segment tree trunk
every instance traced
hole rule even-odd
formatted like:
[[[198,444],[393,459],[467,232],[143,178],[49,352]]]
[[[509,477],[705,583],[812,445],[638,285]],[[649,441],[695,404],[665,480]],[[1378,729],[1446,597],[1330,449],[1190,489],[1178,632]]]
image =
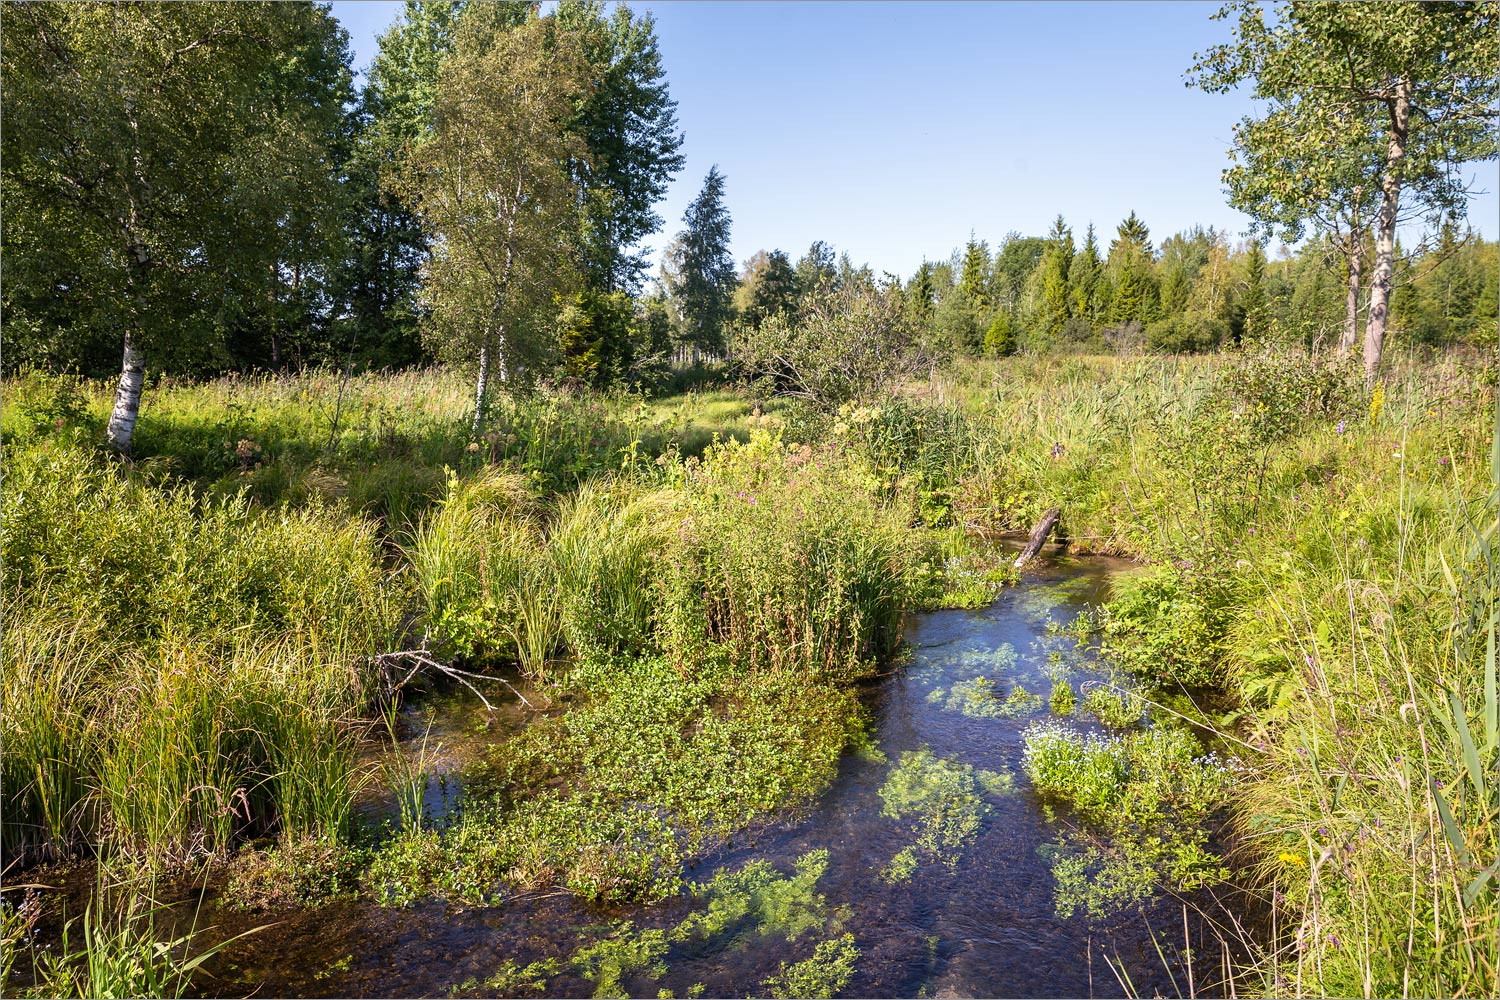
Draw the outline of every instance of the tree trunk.
[[[1378,375],[1386,330],[1394,265],[1394,245],[1404,160],[1408,136],[1408,122],[1413,85],[1409,78],[1397,80],[1394,96],[1389,103],[1391,123],[1387,156],[1382,182],[1382,202],[1379,215],[1370,305],[1364,344],[1364,367],[1367,381],[1373,383]]]
[[[1351,356],[1356,347],[1358,334],[1358,308],[1362,277],[1363,259],[1363,246],[1362,235],[1356,219],[1351,226],[1350,239],[1350,251],[1348,261],[1348,287],[1346,297],[1346,314],[1338,350],[1338,359],[1343,362]]]
[[[490,354],[488,345],[480,348],[479,361],[479,370],[475,398],[475,406],[472,424],[472,436],[476,439],[480,436],[488,391],[488,387],[490,367]]]
[[[1020,569],[1028,562],[1039,553],[1060,518],[1060,508],[1050,508],[1043,516],[1039,522],[1035,525],[1026,545],[1014,563],[1015,568]]]
[[[137,421],[144,380],[145,353],[136,345],[131,333],[127,330],[124,341],[122,371],[107,429],[107,441],[110,447],[125,455],[130,453],[134,431]]]

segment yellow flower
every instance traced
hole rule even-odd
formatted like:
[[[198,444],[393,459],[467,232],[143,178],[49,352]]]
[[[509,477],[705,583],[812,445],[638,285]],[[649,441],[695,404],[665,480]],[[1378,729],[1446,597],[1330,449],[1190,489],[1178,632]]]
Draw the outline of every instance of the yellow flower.
[[[1286,852],[1279,853],[1279,859],[1283,862],[1301,867],[1305,867],[1307,863],[1306,859],[1301,856]]]

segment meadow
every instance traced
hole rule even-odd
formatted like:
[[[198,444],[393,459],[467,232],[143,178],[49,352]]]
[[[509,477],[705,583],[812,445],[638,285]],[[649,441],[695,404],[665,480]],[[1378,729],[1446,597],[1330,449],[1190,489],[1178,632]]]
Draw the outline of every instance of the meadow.
[[[178,993],[192,988],[191,943],[153,940],[151,887],[172,874],[230,865],[231,897],[268,913],[353,892],[394,907],[433,897],[476,902],[522,891],[564,891],[584,901],[650,903],[685,892],[684,866],[730,838],[816,797],[863,733],[860,681],[898,664],[906,612],[987,603],[1016,576],[978,537],[1027,527],[1053,506],[1072,550],[1127,556],[1140,564],[1076,633],[1131,676],[1146,713],[1054,690],[1052,714],[1091,713],[1111,735],[1085,744],[1037,730],[1026,766],[1038,793],[1140,852],[1078,855],[1055,872],[1081,908],[1108,904],[1124,871],[1162,891],[1189,884],[1208,815],[1227,816],[1236,847],[1221,863],[1270,902],[1273,925],[1256,931],[1236,988],[1284,995],[1493,995],[1500,992],[1496,641],[1500,612],[1500,455],[1494,365],[1449,357],[1401,362],[1372,389],[1355,369],[1275,351],[1185,359],[1027,356],[960,364],[871,404],[818,412],[699,371],[673,396],[544,392],[497,403],[474,438],[466,379],[444,368],[343,378],[326,371],[151,386],[128,464],[100,453],[108,385],[27,371],[5,382],[3,798],[5,989],[47,995]],[[403,777],[362,764],[361,745],[394,735],[381,727],[423,659],[520,685],[537,704],[536,720],[468,774],[468,806],[449,822],[431,823],[414,807],[381,830],[355,820],[352,802],[364,786]],[[82,947],[28,954],[27,935],[48,897],[20,888],[66,866],[97,866],[102,889]],[[1209,749],[1237,760],[1233,795],[1190,763]]]

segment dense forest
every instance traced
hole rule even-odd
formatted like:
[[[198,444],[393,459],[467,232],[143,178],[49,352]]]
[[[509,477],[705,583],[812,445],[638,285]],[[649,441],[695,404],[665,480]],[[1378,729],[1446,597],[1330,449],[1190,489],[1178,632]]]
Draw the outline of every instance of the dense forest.
[[[1250,229],[1154,232],[1121,193],[1120,220],[1057,217],[1045,234],[959,232],[908,275],[857,262],[830,241],[732,254],[734,177],[712,167],[679,221],[659,212],[688,148],[653,15],[618,2],[406,2],[357,86],[349,37],[326,3],[6,3],[0,4],[4,280],[0,290],[0,991],[6,995],[889,996],[1050,995],[1494,996],[1500,993],[1500,362],[1500,247],[1469,226],[1470,202],[1500,153],[1500,4],[1233,1],[1212,16],[1172,85],[1253,95],[1255,111],[1235,124],[1222,189]]]

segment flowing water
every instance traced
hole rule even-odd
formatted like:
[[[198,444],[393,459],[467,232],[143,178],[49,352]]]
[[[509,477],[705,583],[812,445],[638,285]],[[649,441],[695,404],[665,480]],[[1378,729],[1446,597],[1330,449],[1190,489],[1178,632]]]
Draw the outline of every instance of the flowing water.
[[[1044,704],[1011,695],[1018,687],[1045,698],[1056,676],[1079,686],[1104,678],[1104,670],[1047,628],[1104,599],[1115,562],[1091,559],[1042,567],[988,608],[914,615],[908,626],[909,661],[871,684],[865,692],[872,719],[871,744],[846,753],[835,781],[811,807],[734,842],[688,872],[695,882],[763,861],[788,881],[799,858],[826,866],[810,890],[793,888],[767,914],[658,943],[640,969],[624,969],[618,986],[632,995],[763,995],[783,963],[808,958],[816,942],[851,933],[860,952],[844,996],[1081,996],[1221,994],[1223,951],[1210,925],[1225,914],[1221,902],[1201,893],[1187,900],[1163,899],[1102,924],[1056,916],[1050,865],[1038,850],[1059,836],[1021,773],[1022,732],[1047,712]],[[640,931],[688,926],[706,911],[706,899],[687,896],[651,907],[591,908],[558,893],[476,908],[429,901],[406,909],[383,909],[364,901],[340,902],[315,911],[275,915],[276,924],[228,948],[212,965],[219,978],[205,985],[221,995],[319,996],[534,995],[513,981],[484,985],[501,967],[556,959],[543,973],[545,996],[590,996],[599,986],[599,963],[573,961],[585,947],[611,934],[623,944],[640,943]],[[424,732],[439,780],[429,783],[425,807],[439,816],[458,793],[455,767],[497,735],[480,729],[477,701],[454,696],[437,704],[430,721],[409,717],[407,750],[417,752]],[[267,918],[213,911],[200,918],[217,924],[216,937],[264,923]],[[936,785],[951,793],[934,813],[930,794]],[[392,807],[375,795],[361,805],[369,813]],[[1197,956],[1189,983],[1184,944]]]

